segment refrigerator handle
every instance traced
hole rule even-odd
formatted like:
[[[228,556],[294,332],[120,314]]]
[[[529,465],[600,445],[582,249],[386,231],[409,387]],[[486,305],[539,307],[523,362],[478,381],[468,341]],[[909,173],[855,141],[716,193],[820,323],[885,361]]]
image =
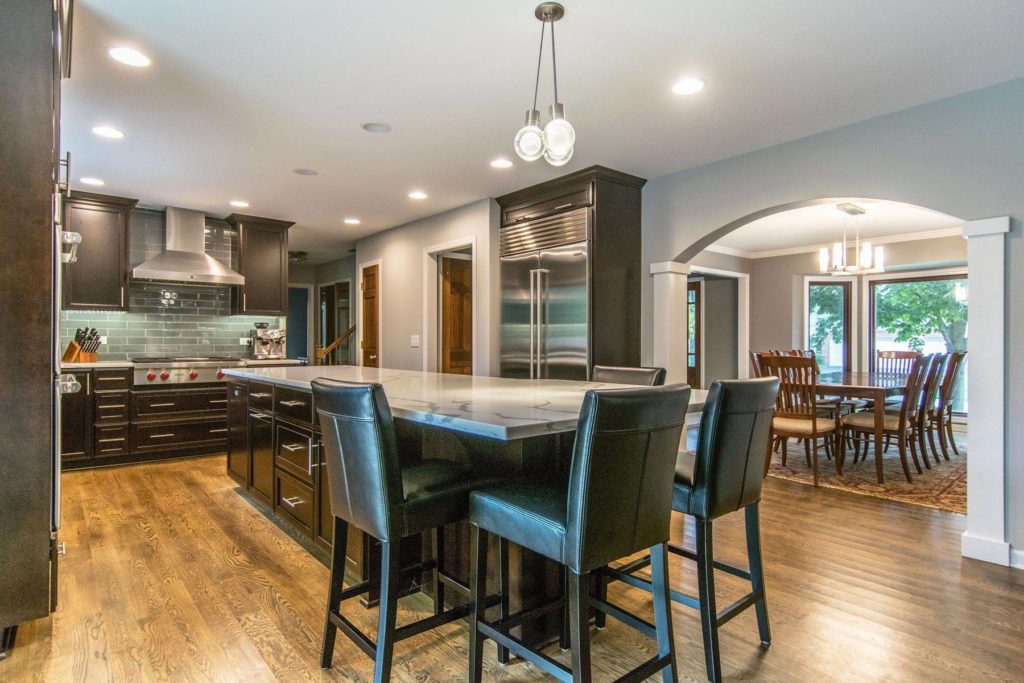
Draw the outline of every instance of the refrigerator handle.
[[[531,269],[529,273],[529,284],[530,288],[529,303],[529,379],[535,379],[535,344],[536,322],[535,318],[536,312],[536,269]]]
[[[550,271],[546,269],[539,269],[536,276],[537,282],[537,377],[546,379],[548,375],[547,368],[547,327],[549,318],[548,311],[548,275]]]

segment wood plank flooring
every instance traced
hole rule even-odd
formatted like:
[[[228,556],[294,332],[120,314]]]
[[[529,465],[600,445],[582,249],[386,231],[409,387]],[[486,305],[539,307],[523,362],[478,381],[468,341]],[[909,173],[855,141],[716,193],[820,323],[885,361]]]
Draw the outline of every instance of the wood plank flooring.
[[[221,456],[64,474],[62,538],[69,548],[60,570],[58,611],[51,618],[22,626],[12,657],[0,664],[0,681],[363,681],[372,679],[372,662],[339,634],[334,669],[323,673],[317,665],[328,574],[326,568],[236,492]],[[767,652],[760,649],[752,610],[722,628],[723,671],[727,680],[776,681],[1020,681],[1024,676],[1024,572],[961,559],[958,550],[963,517],[769,478],[762,508],[767,590],[774,643]],[[468,635],[461,621],[396,645],[395,681],[464,681]],[[654,644],[610,618],[607,629],[593,634],[595,680],[610,680],[654,653]],[[674,604],[675,635],[682,680],[705,681],[698,619],[694,611]],[[716,550],[723,560],[744,564],[742,514],[716,522]],[[520,661],[501,667],[490,644],[485,655],[485,681],[543,681],[540,671]],[[650,596],[617,583],[610,590],[611,599],[633,611],[650,614]],[[670,572],[675,585],[695,594],[695,569],[675,558]],[[719,573],[720,606],[741,595],[741,583]],[[430,607],[422,595],[403,600],[399,624]],[[353,602],[345,606],[369,631],[377,615]],[[676,514],[673,538],[692,542],[692,527]],[[554,647],[552,655],[565,662],[566,656]]]

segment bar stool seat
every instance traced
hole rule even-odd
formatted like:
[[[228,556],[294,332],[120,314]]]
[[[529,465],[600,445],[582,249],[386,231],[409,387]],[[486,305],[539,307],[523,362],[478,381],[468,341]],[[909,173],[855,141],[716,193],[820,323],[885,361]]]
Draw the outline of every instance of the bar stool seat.
[[[469,466],[458,462],[440,459],[425,459],[415,463],[403,465],[401,475],[404,499],[401,536],[408,536],[467,518],[469,491],[496,482],[495,478],[473,472]]]
[[[563,550],[566,533],[567,513],[567,488],[563,483],[554,484],[526,481],[517,481],[493,488],[474,491],[470,497],[471,516],[475,524],[490,530],[500,530],[502,538],[564,564]]]

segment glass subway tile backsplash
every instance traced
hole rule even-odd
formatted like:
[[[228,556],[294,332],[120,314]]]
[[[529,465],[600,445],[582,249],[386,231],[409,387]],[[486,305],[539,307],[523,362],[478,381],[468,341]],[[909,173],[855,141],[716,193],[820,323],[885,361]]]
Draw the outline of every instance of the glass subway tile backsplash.
[[[249,355],[248,347],[240,345],[239,338],[248,337],[255,322],[268,322],[272,328],[279,326],[279,318],[271,316],[231,316],[230,287],[180,285],[133,281],[128,288],[128,313],[80,311],[61,311],[61,349],[66,348],[77,328],[94,328],[108,340],[99,350],[99,360],[119,360],[138,355],[169,355],[192,356],[221,355],[240,357]],[[164,213],[140,208],[131,214],[130,259],[132,267],[161,251],[164,244]],[[237,267],[236,236],[228,224],[219,220],[207,218],[206,252],[226,264]]]

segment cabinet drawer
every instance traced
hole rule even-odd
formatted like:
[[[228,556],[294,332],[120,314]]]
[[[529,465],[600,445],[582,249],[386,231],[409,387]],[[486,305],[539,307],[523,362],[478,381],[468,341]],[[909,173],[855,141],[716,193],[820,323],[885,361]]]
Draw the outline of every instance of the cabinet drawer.
[[[119,391],[123,392],[131,389],[131,382],[132,370],[128,368],[116,369],[93,370],[93,386],[96,392],[115,391]]]
[[[250,382],[249,387],[249,409],[266,412],[273,412],[273,389],[272,385],[255,382]]]
[[[97,425],[116,423],[127,423],[130,410],[130,395],[126,393],[95,393],[95,421]]]
[[[277,417],[305,424],[312,424],[313,419],[312,400],[312,394],[298,390],[281,387],[276,387],[274,394],[274,412]]]
[[[163,417],[173,418],[185,413],[226,413],[227,403],[226,388],[217,389],[173,391],[135,392],[133,398],[133,417],[141,419]]]
[[[314,464],[317,464],[316,457],[317,446],[314,442],[312,432],[304,429],[291,427],[279,422],[276,426],[276,434],[275,461],[276,465],[310,484],[313,483]]]
[[[218,445],[222,448],[226,445],[227,423],[222,420],[178,424],[132,424],[134,451],[144,452],[208,446],[212,449]]]
[[[285,520],[290,522],[293,526],[306,535],[312,537],[314,516],[312,487],[308,486],[281,470],[277,470],[275,474],[275,507]]]
[[[586,186],[571,190],[561,189],[554,195],[543,195],[522,203],[506,208],[503,212],[502,225],[510,225],[561,212],[592,205],[592,185],[588,182]]]
[[[97,426],[95,433],[95,447],[94,452],[97,457],[105,457],[125,455],[129,453],[129,428],[126,426],[117,426],[111,427]]]

